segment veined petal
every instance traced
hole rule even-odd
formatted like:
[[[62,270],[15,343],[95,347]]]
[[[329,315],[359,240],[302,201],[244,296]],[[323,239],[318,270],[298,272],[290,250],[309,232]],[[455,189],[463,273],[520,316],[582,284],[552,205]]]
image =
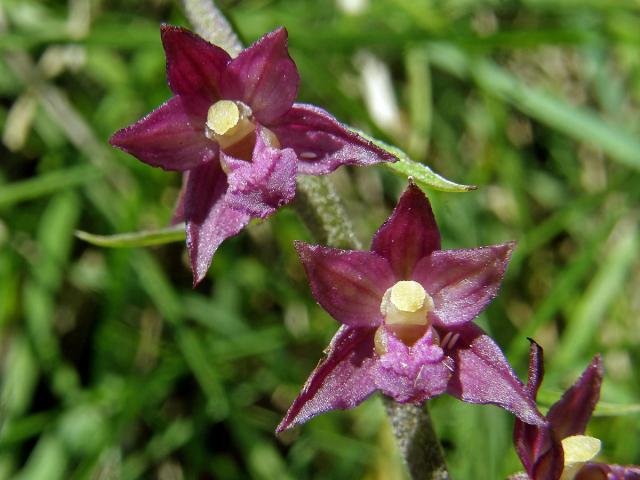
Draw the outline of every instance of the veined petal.
[[[226,199],[229,205],[235,209],[244,212],[253,217],[265,218],[275,212],[279,207],[288,203],[294,198],[296,190],[296,173],[297,159],[295,153],[292,149],[279,149],[269,146],[261,130],[256,136],[256,141],[251,162],[235,159],[222,153],[222,161],[232,170],[228,177],[229,187]]]
[[[397,205],[391,215],[377,231],[372,242],[372,250],[388,259],[397,277],[401,279],[410,279],[415,266],[422,258],[426,257],[435,250],[440,250],[440,236],[437,226],[429,201],[422,191],[411,181],[408,188],[402,195]]]
[[[220,87],[223,98],[231,100],[240,100],[250,106],[256,118],[263,124],[268,125],[288,111],[296,97],[300,78],[296,67],[288,52],[288,35],[286,29],[282,27],[264,36],[248,48],[244,50],[228,64],[222,75]]]
[[[310,175],[323,175],[331,172],[342,165],[354,165],[365,166],[387,161],[397,161],[396,157],[374,145],[339,122],[327,112],[315,106],[296,103],[274,124],[269,126],[274,132],[283,146],[293,148],[298,156],[300,173]]]
[[[137,122],[115,133],[110,139],[110,144],[136,157],[147,164],[169,170],[185,171],[195,168],[215,158],[218,150],[217,144],[207,139],[204,133],[206,113],[208,106],[201,104],[199,100],[194,97],[175,96],[143,118]]]
[[[191,31],[180,27],[168,25],[161,25],[161,38],[165,52],[167,63],[167,74],[169,86],[175,95],[197,95],[208,99],[210,103],[220,98],[219,87],[220,76],[231,58],[223,49],[208,42]]]
[[[395,279],[387,261],[373,252],[343,250],[307,244],[297,241],[295,247],[307,273],[314,298],[332,317],[344,324],[354,326],[375,326],[381,323],[382,317],[380,306],[384,293],[394,283]]]
[[[602,358],[597,354],[580,377],[569,390],[564,393],[560,400],[553,405],[548,412],[547,417],[558,437],[562,439],[570,436],[583,434],[599,399],[603,373]]]
[[[198,284],[205,276],[210,265],[213,255],[223,240],[237,234],[250,220],[249,215],[229,207],[225,201],[225,194],[228,186],[226,176],[222,170],[218,161],[214,161],[197,168],[189,172],[185,196],[185,209],[187,241],[194,278],[194,286]]]
[[[497,294],[514,245],[511,241],[510,243],[470,249],[435,251],[416,265],[411,278],[421,284],[434,300],[435,309],[430,314],[436,324],[449,328],[467,323],[481,313]]]
[[[289,409],[276,431],[278,433],[302,423],[319,414],[336,409],[348,409],[353,408],[370,396],[376,390],[370,372],[374,362],[374,340],[375,328],[357,328],[346,326],[341,326],[326,351],[326,357],[321,361],[311,374],[298,397]]]
[[[541,426],[545,425],[545,420],[538,410],[535,403],[524,386],[517,377],[497,344],[477,326],[470,323],[450,332],[460,335],[456,342],[449,342],[444,351],[454,360],[454,371],[447,390],[449,394],[469,403],[492,404],[499,406],[509,411],[525,423]],[[439,336],[444,337],[445,329]]]

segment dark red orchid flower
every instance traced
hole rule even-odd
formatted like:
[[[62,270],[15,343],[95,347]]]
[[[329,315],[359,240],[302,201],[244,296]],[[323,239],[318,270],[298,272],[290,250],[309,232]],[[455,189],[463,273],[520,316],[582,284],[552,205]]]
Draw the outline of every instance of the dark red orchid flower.
[[[174,96],[138,122],[114,134],[109,142],[150,165],[185,173],[185,185],[174,219],[175,223],[186,221],[187,239],[195,284],[202,280],[208,270],[213,255],[223,240],[238,233],[253,218],[264,218],[294,198],[297,174],[324,175],[345,164],[366,165],[395,160],[392,155],[359,136],[320,108],[295,102],[300,76],[288,52],[286,29],[280,28],[266,35],[233,59],[222,49],[183,28],[164,25],[160,30],[167,61],[168,82]]]
[[[497,344],[472,321],[496,295],[513,248],[513,243],[461,250],[441,250],[439,232],[428,200],[416,185],[411,182],[391,216],[375,234],[370,251],[347,251],[297,242],[296,247],[308,275],[313,295],[321,306],[342,324],[326,351],[326,356],[314,370],[278,428],[279,433],[328,410],[353,408],[378,390],[401,403],[419,403],[445,392],[467,402],[500,405],[528,423],[542,425],[544,420],[524,386],[516,376]]]
[[[528,477],[533,480],[640,480],[640,467],[601,464],[589,462],[600,452],[600,440],[584,435],[589,420],[599,399],[603,373],[602,360],[598,354],[579,378],[550,409],[546,417],[547,423],[541,425],[532,425],[516,420],[514,431],[514,444]],[[531,340],[529,373],[527,387],[534,401],[544,376],[543,359],[543,349],[535,342]]]

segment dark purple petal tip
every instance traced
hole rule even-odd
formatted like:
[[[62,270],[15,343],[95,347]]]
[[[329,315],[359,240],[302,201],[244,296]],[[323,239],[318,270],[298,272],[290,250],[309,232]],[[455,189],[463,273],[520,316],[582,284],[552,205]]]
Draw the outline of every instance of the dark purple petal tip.
[[[165,51],[167,66],[167,77],[170,88],[177,95],[197,95],[209,103],[220,98],[219,86],[220,76],[231,58],[223,49],[210,43],[190,30],[181,27],[164,24],[161,27],[161,39]]]
[[[297,67],[289,55],[288,48],[288,35],[285,27],[280,27],[264,36],[242,52],[230,62],[222,75],[220,85],[222,96],[227,99],[240,100],[247,104],[261,123],[268,126],[284,114],[290,109],[297,94],[300,79]]]
[[[548,412],[547,417],[559,438],[565,438],[569,436],[584,434],[588,422],[592,415],[599,398],[603,374],[603,365],[601,355],[596,355],[580,377],[569,390],[564,393],[560,400],[553,405]]]
[[[373,340],[375,329],[367,328],[355,328],[347,326],[342,326],[335,335],[326,351],[326,357],[321,360],[308,379],[299,395],[287,412],[281,423],[277,427],[276,434],[303,423],[313,417],[330,410],[353,408],[370,396],[376,390],[371,371],[374,365]]]
[[[297,241],[295,247],[307,273],[314,298],[334,318],[343,324],[366,327],[379,325],[382,321],[380,306],[384,293],[394,282],[393,274],[386,260],[373,252],[365,251],[350,251],[312,245]]]
[[[440,248],[440,234],[428,199],[418,186],[411,182],[400,198],[398,203],[391,215],[378,230],[373,238],[371,250],[388,259],[398,279],[409,279],[414,268],[419,261]]]
[[[195,168],[217,157],[218,146],[204,136],[204,120],[208,106],[203,106],[191,98],[175,96],[137,122],[115,133],[109,140],[110,144],[136,157],[140,160],[150,165],[168,170],[184,171]]]
[[[515,243],[510,242],[503,244],[470,249],[450,250],[438,250],[419,261],[412,273],[412,278],[423,285],[425,289],[433,298],[435,306],[432,317],[436,325],[449,328],[464,325],[478,316],[497,295]]]
[[[284,147],[293,148],[298,156],[300,173],[310,175],[323,175],[331,172],[343,165],[367,166],[383,162],[395,162],[397,158],[384,150],[378,147],[338,121],[326,111],[318,107],[311,105],[296,103],[274,124],[269,126],[277,136]]]
[[[448,393],[466,402],[484,404],[493,404],[508,410],[525,423],[537,426],[542,426],[546,424],[546,419],[538,410],[535,402],[531,397],[528,391],[518,378],[498,345],[476,325],[471,323],[452,331],[459,334],[459,338],[453,349],[444,352],[451,356],[455,363],[454,372],[448,387]]]

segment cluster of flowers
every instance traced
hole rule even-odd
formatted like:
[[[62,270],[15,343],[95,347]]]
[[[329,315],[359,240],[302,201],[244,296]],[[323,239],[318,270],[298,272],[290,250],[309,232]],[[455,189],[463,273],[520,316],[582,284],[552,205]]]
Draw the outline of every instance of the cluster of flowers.
[[[582,434],[597,402],[602,375],[601,361],[597,356],[577,382],[544,417],[536,408],[536,394],[543,377],[541,348],[532,343],[529,379],[526,387],[517,377],[498,345],[473,321],[496,295],[515,244],[508,243],[471,249],[442,250],[439,233],[429,202],[419,188],[411,182],[391,215],[375,234],[370,251],[349,251],[296,242],[296,248],[307,273],[315,300],[342,325],[276,431],[281,432],[328,410],[354,408],[377,390],[401,403],[419,403],[445,392],[466,402],[498,405],[516,415],[514,441],[528,478],[535,480],[575,479],[640,479],[639,468],[588,463],[599,450],[599,442]],[[238,233],[253,218],[265,218],[294,198],[297,174],[324,175],[343,165],[370,165],[396,159],[349,129],[319,107],[294,103],[300,78],[287,46],[287,31],[283,28],[273,31],[232,59],[225,51],[185,29],[163,25],[161,36],[167,59],[168,83],[175,96],[138,122],[114,134],[110,143],[151,165],[184,173],[184,184],[173,222],[186,222],[187,240],[195,284],[202,280],[221,241]]]

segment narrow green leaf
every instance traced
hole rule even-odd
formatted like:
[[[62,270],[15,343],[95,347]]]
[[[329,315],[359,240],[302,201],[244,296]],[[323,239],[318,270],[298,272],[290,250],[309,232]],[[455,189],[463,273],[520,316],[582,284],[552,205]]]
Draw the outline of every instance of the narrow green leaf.
[[[76,236],[82,240],[94,245],[102,247],[115,248],[129,248],[151,246],[183,241],[185,240],[185,227],[183,223],[162,229],[141,231],[137,232],[109,235],[98,235],[83,231],[76,231]]]
[[[624,292],[624,285],[638,255],[638,246],[640,239],[635,222],[623,219],[624,224],[619,224],[617,232],[619,236],[614,243],[607,248],[600,267],[596,273],[582,296],[576,303],[569,318],[558,347],[558,352],[551,363],[555,367],[562,365],[569,365],[587,351],[592,341],[598,334],[598,330],[608,314],[608,309],[615,299]]]
[[[0,186],[0,207],[7,206],[24,201],[29,200],[91,182],[103,176],[93,165],[82,165],[68,168],[47,173],[28,179]]]
[[[360,135],[378,147],[397,157],[399,161],[392,163],[386,161],[383,165],[399,175],[406,177],[411,176],[420,186],[437,190],[449,192],[468,192],[478,189],[473,185],[458,184],[443,177],[435,172],[425,165],[410,159],[407,154],[398,148],[387,144],[363,132],[356,129],[351,130]]]
[[[456,48],[446,44],[434,43],[428,47],[431,62],[438,67],[459,78],[471,78],[485,91],[503,100],[530,117],[576,140],[597,146],[612,159],[631,168],[640,169],[640,142],[636,135],[623,126],[611,124],[592,109],[575,106],[559,96],[550,93],[539,88],[530,86],[505,69],[488,60],[472,58]]]
[[[477,189],[476,185],[470,185],[458,184],[447,179],[436,173],[425,165],[414,161],[405,157],[394,163],[384,163],[385,166],[394,172],[402,176],[413,177],[417,184],[424,187],[447,192],[469,192]]]

